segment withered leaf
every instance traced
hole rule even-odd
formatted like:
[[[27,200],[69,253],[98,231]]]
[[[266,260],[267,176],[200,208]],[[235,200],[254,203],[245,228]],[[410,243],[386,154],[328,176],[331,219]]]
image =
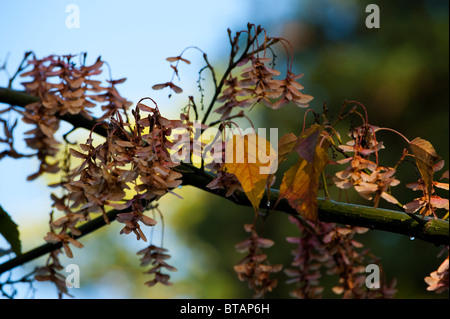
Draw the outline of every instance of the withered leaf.
[[[434,165],[438,162],[440,158],[437,154],[434,148],[431,143],[418,137],[410,142],[410,147],[415,157],[416,163],[423,181],[424,181],[426,188],[428,196],[430,196],[432,192],[433,182]]]
[[[297,163],[285,172],[280,188],[280,193],[279,200],[286,198],[291,207],[292,207],[301,215],[307,219],[313,221],[317,220],[318,210],[317,196],[319,183],[320,174],[327,164],[328,162],[327,149],[330,142],[326,142],[321,145],[317,145],[315,151],[313,161],[310,162],[304,158],[300,157]]]
[[[297,138],[294,133],[289,133],[287,134],[282,136],[279,141],[278,144],[278,163],[280,164],[285,161],[285,160],[288,155],[292,150],[297,143]]]
[[[294,148],[298,153],[301,157],[310,163],[312,163],[314,158],[316,146],[319,137],[322,130],[320,125],[314,124],[309,128],[302,133],[299,138]]]

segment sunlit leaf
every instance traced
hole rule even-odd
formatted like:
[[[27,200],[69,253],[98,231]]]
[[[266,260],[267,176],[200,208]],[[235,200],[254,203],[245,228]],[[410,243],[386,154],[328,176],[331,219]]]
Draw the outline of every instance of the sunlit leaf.
[[[227,172],[233,174],[237,177],[253,207],[257,208],[263,195],[270,168],[267,166],[273,164],[277,157],[276,153],[272,148],[269,142],[263,138],[254,133],[243,136],[236,135],[226,143],[226,162],[223,167]],[[269,150],[269,155],[267,155],[268,162],[261,163],[261,154],[268,154],[267,150]]]

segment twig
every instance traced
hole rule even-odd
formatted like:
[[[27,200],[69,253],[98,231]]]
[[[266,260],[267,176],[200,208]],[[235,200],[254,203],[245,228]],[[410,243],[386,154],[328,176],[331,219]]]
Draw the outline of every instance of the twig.
[[[27,52],[26,52],[22,61],[19,66],[19,67],[14,75],[9,79],[8,88],[12,88],[12,84],[14,80],[20,72],[21,72],[27,67],[23,65],[31,54],[34,54],[30,51],[29,51]]]

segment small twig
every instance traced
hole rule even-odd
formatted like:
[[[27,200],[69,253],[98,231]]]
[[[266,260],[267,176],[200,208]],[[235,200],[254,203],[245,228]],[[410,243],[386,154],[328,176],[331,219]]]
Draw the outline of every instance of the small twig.
[[[16,280],[12,280],[11,277],[12,273],[11,275],[10,273],[8,279],[4,282],[0,282],[0,291],[4,297],[8,298],[9,299],[14,299],[17,293],[16,289],[13,288],[12,294],[8,294],[4,289],[5,286],[13,286],[20,283],[28,283],[32,289],[33,285],[33,279],[29,278],[33,275],[34,275],[35,271],[32,271],[32,272]]]
[[[197,107],[195,103],[194,98],[193,96],[189,96],[189,102],[191,103],[193,104],[191,104],[194,111],[195,117],[195,121],[198,121],[198,114]]]
[[[202,124],[205,124],[208,118],[209,114],[210,114],[217,99],[221,92],[226,79],[232,70],[244,59],[248,56],[255,53],[256,51],[249,53],[248,52],[256,39],[258,35],[257,33],[253,38],[249,33],[247,44],[243,52],[239,58],[234,62],[234,58],[237,53],[234,48],[233,41],[231,41],[232,45],[231,53],[230,58],[230,62],[220,81],[218,85],[216,85],[216,89],[213,97],[212,98],[205,114],[202,121]],[[237,38],[235,38],[235,39],[237,43]]]
[[[22,72],[28,65],[27,66],[23,66],[23,65],[31,54],[35,55],[32,53],[34,52],[29,51],[27,52],[26,52],[22,61],[19,66],[19,67],[16,72],[13,76],[13,77],[9,79],[8,88],[12,88],[12,84],[14,80],[20,72]]]
[[[324,189],[325,198],[330,198],[330,194],[329,192],[327,183],[325,173],[323,170],[321,173],[322,182]]]

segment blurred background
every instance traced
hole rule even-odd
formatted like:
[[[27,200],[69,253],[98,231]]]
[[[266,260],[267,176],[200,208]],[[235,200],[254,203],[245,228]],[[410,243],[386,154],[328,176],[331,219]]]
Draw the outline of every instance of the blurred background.
[[[39,59],[52,54],[75,54],[86,51],[92,64],[99,55],[110,65],[113,79],[127,77],[127,82],[118,86],[120,94],[134,102],[148,95],[157,101],[164,116],[177,119],[181,107],[185,106],[187,96],[197,92],[198,69],[202,66],[201,55],[191,50],[184,56],[194,63],[180,67],[181,84],[186,94],[167,99],[168,91],[151,91],[152,85],[170,80],[171,70],[164,58],[177,55],[186,47],[193,45],[204,50],[219,73],[226,66],[229,50],[227,27],[234,32],[245,29],[248,22],[262,25],[270,36],[283,36],[292,43],[295,55],[294,73],[305,73],[300,82],[305,88],[302,92],[315,96],[310,107],[320,112],[325,101],[331,114],[337,115],[344,99],[357,100],[366,106],[371,124],[396,129],[410,139],[421,137],[431,142],[440,156],[448,162],[449,153],[449,100],[448,87],[449,39],[448,0],[388,1],[314,0],[252,1],[248,0],[200,1],[17,1],[7,0],[0,3],[0,66],[6,62],[7,72],[0,72],[0,86],[7,86],[8,74],[13,75],[26,51],[33,50]],[[74,260],[62,259],[63,264],[75,263],[80,266],[81,279],[80,288],[69,290],[75,298],[249,298],[253,295],[246,284],[238,280],[232,267],[244,256],[235,251],[233,246],[247,237],[242,224],[251,222],[253,215],[251,208],[238,207],[225,200],[189,187],[184,187],[176,192],[185,199],[168,196],[161,198],[159,206],[165,217],[164,245],[173,256],[169,263],[180,270],[172,275],[174,286],[148,288],[143,283],[151,278],[143,273],[136,252],[147,245],[131,236],[118,235],[122,225],[115,223],[83,238],[84,249],[74,251]],[[49,182],[55,180],[55,176],[47,176],[28,183],[25,178],[37,170],[38,162],[33,159],[13,160],[5,157],[0,163],[0,204],[19,226],[24,252],[44,242],[51,207]],[[371,231],[356,238],[380,258],[388,279],[397,278],[398,298],[448,298],[448,293],[439,295],[426,291],[426,285],[423,279],[440,265],[442,258],[437,258],[440,248],[424,242],[381,231]],[[300,134],[305,110],[288,105],[277,112],[262,106],[254,107],[250,115],[258,127],[278,127],[280,136],[289,132]],[[292,246],[283,238],[297,235],[295,227],[288,222],[285,214],[273,213],[268,218],[263,237],[275,239],[276,245],[267,251],[271,263],[290,264]],[[383,131],[376,139],[382,139],[387,148],[380,155],[384,165],[394,165],[406,146],[403,140],[393,133]],[[48,283],[35,283],[32,289],[28,285],[16,286],[19,298],[57,298],[56,288]],[[365,24],[367,14],[364,9],[371,2],[380,7],[380,29],[368,29]],[[80,28],[67,28],[65,21],[69,14],[66,10],[68,4],[78,5],[80,15]],[[287,298],[291,286],[285,284],[286,276],[282,272],[277,275],[279,286],[266,298]],[[405,163],[397,175],[403,185],[418,179],[412,164]],[[12,271],[12,279],[18,278],[45,262],[46,256]],[[400,185],[393,191],[400,202],[406,203],[418,195]],[[23,122],[17,129],[17,150],[28,152],[19,135],[29,129]],[[337,298],[330,290],[337,278],[327,278],[324,298]],[[370,203],[349,192],[350,201],[366,205]],[[85,132],[76,132],[69,137],[74,140],[86,138]],[[156,245],[160,244],[160,227],[152,234]],[[281,50],[278,55],[278,65],[282,68],[284,56]],[[13,88],[21,90],[20,79],[14,82]],[[0,237],[0,248],[7,248],[7,243]],[[291,163],[287,162],[280,170],[280,174]],[[442,172],[449,169],[447,162]]]

